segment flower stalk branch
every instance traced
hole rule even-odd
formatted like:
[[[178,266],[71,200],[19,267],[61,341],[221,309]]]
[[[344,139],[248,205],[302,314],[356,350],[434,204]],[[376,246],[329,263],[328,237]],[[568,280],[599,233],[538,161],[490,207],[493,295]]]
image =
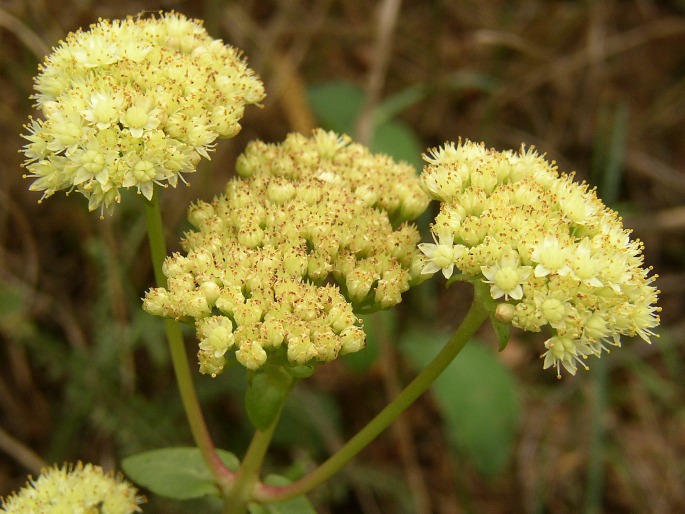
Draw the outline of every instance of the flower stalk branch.
[[[233,474],[223,463],[218,456],[205,422],[197,396],[190,371],[188,360],[180,327],[177,321],[170,319],[165,319],[164,324],[167,337],[173,366],[184,410],[196,445],[199,449],[207,465],[222,491],[228,490],[233,480]],[[157,190],[150,201],[145,201],[145,212],[148,235],[155,278],[159,287],[166,287],[167,281],[162,271],[162,264],[167,254],[163,230],[163,225]]]
[[[313,471],[301,479],[287,486],[275,487],[261,484],[255,490],[254,499],[263,502],[280,501],[307,493],[325,482],[341,469],[374,439],[381,433],[403,412],[428,389],[453,360],[488,317],[483,294],[487,295],[487,288],[483,288],[481,284],[477,284],[474,300],[464,320],[442,350],[402,392],[335,454]]]

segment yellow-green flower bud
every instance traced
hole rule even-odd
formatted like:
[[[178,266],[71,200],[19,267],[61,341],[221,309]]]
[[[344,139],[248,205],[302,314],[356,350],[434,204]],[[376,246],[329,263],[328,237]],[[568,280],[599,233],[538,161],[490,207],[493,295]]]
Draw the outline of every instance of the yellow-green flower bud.
[[[357,326],[352,326],[347,328],[340,334],[342,346],[340,352],[342,354],[347,354],[356,352],[364,347],[365,335],[362,329]]]
[[[496,308],[495,312],[495,316],[497,320],[503,323],[510,323],[512,320],[515,314],[516,307],[508,303],[499,303]]]
[[[293,363],[302,365],[312,361],[317,358],[316,348],[311,343],[310,335],[307,333],[300,335],[295,335],[289,339],[287,353],[288,360]]]
[[[282,204],[291,200],[296,193],[296,189],[293,184],[285,180],[281,181],[272,181],[267,188],[268,199],[275,204]]]
[[[192,291],[184,294],[181,301],[184,306],[184,311],[185,315],[194,318],[200,318],[209,315],[211,311],[206,296],[200,291]]]
[[[251,326],[256,324],[261,320],[263,312],[261,307],[253,301],[249,300],[244,304],[239,305],[233,308],[233,316],[236,322],[240,326]]]
[[[279,347],[285,339],[285,329],[282,320],[270,313],[265,318],[264,322],[261,327],[262,334],[265,341],[267,341],[270,347],[275,348]]]
[[[257,341],[248,341],[243,342],[240,347],[236,352],[236,357],[247,369],[254,370],[262,366],[267,361],[267,353]]]
[[[303,277],[307,272],[309,268],[308,265],[308,260],[306,250],[301,247],[286,247],[283,251],[283,263],[285,271],[290,275],[297,277]]]
[[[332,270],[332,265],[329,258],[325,254],[318,252],[309,254],[307,265],[307,275],[316,282],[321,282],[327,277]]]
[[[327,327],[322,327],[321,329],[313,331],[311,342],[313,347],[316,352],[317,358],[321,360],[328,361],[333,360],[340,352],[342,344],[340,337]]]
[[[166,307],[169,295],[165,289],[161,288],[156,288],[150,290],[143,301],[143,309],[150,314],[157,316],[165,317],[170,315]]]
[[[216,302],[220,295],[220,289],[218,285],[213,281],[207,281],[200,284],[200,289],[206,300],[209,306],[213,306]]]
[[[361,302],[369,293],[375,281],[378,280],[378,275],[372,270],[357,268],[348,273],[345,280],[345,284],[349,296],[352,301]]]
[[[382,277],[378,282],[375,293],[375,300],[382,308],[386,308],[395,305],[401,301],[401,293],[409,287],[409,273],[406,269],[396,266],[382,273]]]
[[[348,327],[354,325],[356,319],[349,304],[345,303],[339,303],[333,306],[328,312],[327,316],[327,320],[334,332],[339,333]]]
[[[256,248],[262,245],[264,238],[264,231],[257,225],[250,225],[244,227],[238,231],[237,236],[238,243],[249,248]]]

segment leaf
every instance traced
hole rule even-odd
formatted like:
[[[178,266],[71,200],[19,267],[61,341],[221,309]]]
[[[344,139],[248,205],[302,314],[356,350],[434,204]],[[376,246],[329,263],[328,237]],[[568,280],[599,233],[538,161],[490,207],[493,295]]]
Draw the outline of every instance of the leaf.
[[[249,510],[250,514],[316,514],[316,511],[306,496],[302,495],[284,501],[265,504],[262,505],[253,503],[249,505]],[[286,477],[275,475],[268,475],[264,481],[265,484],[273,486],[283,486],[292,483]]]
[[[365,96],[362,89],[348,82],[340,81],[333,81],[309,87],[308,92],[309,101],[314,115],[325,129],[334,131],[340,134],[344,133],[350,135],[354,134],[355,124],[363,105]]]
[[[359,87],[344,81],[334,81],[310,87],[308,91],[309,101],[313,112],[318,121],[325,129],[354,136],[357,121],[365,101],[365,92]],[[423,164],[421,155],[423,147],[413,130],[406,124],[388,118],[388,114],[392,113],[393,106],[385,109],[381,122],[377,121],[369,148],[374,152],[387,154],[397,160],[404,161],[420,169]]]
[[[490,316],[490,318],[493,328],[498,339],[499,347],[499,351],[503,351],[508,343],[510,336],[510,324],[501,322],[494,316]]]
[[[156,494],[161,496],[178,500],[184,500],[197,498],[208,495],[218,496],[219,492],[198,448],[190,448],[178,447],[158,449],[134,455],[122,460],[122,468],[128,477],[139,485],[147,488]],[[238,470],[239,459],[232,453],[222,450],[217,450],[218,455],[224,464],[232,471]]]
[[[272,445],[292,452],[296,448],[303,448],[313,458],[326,455],[328,451],[327,438],[334,434],[341,438],[340,423],[341,416],[338,404],[331,395],[302,383],[302,387],[294,388],[285,401],[284,407],[272,440]]]
[[[597,133],[593,150],[592,175],[593,181],[597,184],[599,195],[607,206],[615,207],[618,201],[621,181],[623,176],[623,163],[626,153],[626,136],[629,123],[629,107],[624,101],[617,105],[613,111],[611,106],[604,104],[600,107]]]
[[[291,365],[284,369],[294,378],[299,379],[307,378],[313,375],[315,371],[315,366],[311,365]]]
[[[502,471],[512,455],[517,428],[520,416],[520,405],[517,385],[512,374],[493,353],[474,341],[470,341],[432,386],[432,391],[443,416],[449,440],[460,450],[466,454],[483,475],[492,476]],[[425,367],[444,345],[445,337],[436,337],[417,332],[410,333],[402,342],[401,349],[410,362],[421,368]]]
[[[254,373],[247,388],[245,399],[247,413],[250,420],[255,427],[260,430],[266,430],[272,425],[279,413],[282,405],[293,384],[293,378],[279,366],[267,366]]]
[[[456,92],[461,91],[472,92],[491,92],[495,90],[496,84],[490,76],[477,73],[460,71],[447,76],[437,87],[429,87],[425,84],[419,84],[407,87],[385,98],[378,106],[375,113],[376,123],[380,125],[395,117],[412,106],[428,99],[439,90]]]
[[[417,169],[421,169],[423,165],[422,154],[422,146],[414,131],[405,124],[397,121],[389,121],[377,126],[370,146],[372,151],[378,153],[384,153],[399,161],[404,161],[412,165]]]

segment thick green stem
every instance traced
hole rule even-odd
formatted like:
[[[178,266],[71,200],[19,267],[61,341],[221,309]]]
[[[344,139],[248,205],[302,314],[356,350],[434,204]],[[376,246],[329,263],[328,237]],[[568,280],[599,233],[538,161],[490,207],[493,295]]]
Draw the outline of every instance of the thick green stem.
[[[190,369],[180,326],[175,320],[166,319],[164,323],[174,370],[183,406],[195,443],[199,449],[207,465],[223,491],[227,491],[233,480],[233,475],[219,458],[207,428],[196,393]],[[155,278],[159,287],[166,287],[167,282],[162,270],[162,265],[167,253],[162,220],[157,191],[150,201],[145,203],[145,211],[148,235]]]
[[[335,454],[320,466],[304,477],[288,486],[274,487],[261,484],[255,489],[253,498],[258,501],[267,503],[287,499],[307,493],[323,483],[336,473],[383,431],[406,409],[427,390],[451,362],[486,319],[488,315],[477,286],[476,296],[463,322],[441,351],[415,379],[389,404],[359,432]]]

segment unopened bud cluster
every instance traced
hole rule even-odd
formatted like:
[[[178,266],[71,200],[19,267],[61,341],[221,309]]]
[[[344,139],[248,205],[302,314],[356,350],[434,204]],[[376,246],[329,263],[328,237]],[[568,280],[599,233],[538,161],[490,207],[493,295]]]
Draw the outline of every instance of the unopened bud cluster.
[[[395,306],[413,281],[421,280],[417,248],[419,234],[414,226],[404,222],[394,229],[383,202],[392,202],[392,212],[399,220],[417,216],[429,201],[421,189],[416,174],[405,174],[407,168],[384,157],[375,156],[360,146],[329,132],[317,131],[312,138],[291,134],[281,146],[253,143],[238,161],[243,178],[229,181],[224,194],[210,203],[200,202],[190,207],[189,220],[196,229],[186,234],[182,245],[186,255],[176,254],[166,259],[164,269],[169,286],[148,291],[143,307],[150,313],[175,319],[194,318],[200,345],[199,358],[201,371],[215,375],[223,369],[227,352],[234,351],[236,360],[251,370],[263,366],[270,354],[283,355],[293,364],[324,362],[363,348],[365,336],[352,307],[371,309]],[[267,172],[279,167],[299,170],[289,174]],[[362,191],[379,191],[378,198],[372,201]],[[246,173],[246,161],[250,160],[253,173]],[[366,172],[353,177],[355,166]]]
[[[244,177],[264,175],[283,178],[295,182],[312,178],[322,181],[324,188],[346,188],[353,194],[353,198],[367,207],[383,211],[395,226],[403,221],[416,219],[427,207],[429,199],[420,186],[414,167],[406,163],[396,162],[389,156],[382,154],[373,154],[366,146],[351,142],[349,137],[318,129],[309,137],[296,133],[290,134],[281,144],[268,144],[261,141],[254,141],[249,144],[236,163],[237,172]],[[370,240],[376,236],[369,232],[365,237]]]
[[[112,473],[105,473],[101,467],[90,464],[84,465],[79,461],[76,465],[67,464],[61,467],[56,466],[43,470],[36,479],[30,479],[27,486],[7,497],[0,500],[0,512],[11,514],[62,513],[77,513],[130,514],[141,511],[139,505],[145,499],[137,495],[137,490],[130,484]]]
[[[440,271],[449,279],[456,269],[463,279],[488,283],[492,298],[505,300],[511,307],[496,309],[499,318],[525,330],[536,331],[547,325],[554,335],[545,342],[544,368],[555,367],[559,376],[562,365],[571,375],[589,354],[598,356],[611,345],[620,346],[622,336],[639,336],[648,342],[659,322],[656,288],[652,285],[654,278],[643,265],[642,242],[631,238],[615,211],[606,207],[586,184],[573,182],[573,175],[558,174],[555,166],[531,150],[498,152],[467,141],[431,150],[421,178],[426,191],[441,203],[440,211],[431,228],[434,243],[419,245],[424,255],[423,273],[430,274]]]
[[[35,179],[29,189],[43,192],[43,199],[60,190],[77,190],[89,199],[89,209],[111,210],[120,199],[120,189],[134,187],[149,200],[155,184],[175,186],[184,173],[192,173],[201,157],[208,158],[217,138],[238,134],[245,105],[259,103],[265,96],[263,84],[247,66],[238,50],[210,37],[200,22],[176,13],[167,13],[154,17],[110,21],[102,20],[88,30],[69,34],[47,58],[35,80],[35,99],[42,118],[30,119],[25,137],[29,142],[24,148],[26,176]]]

